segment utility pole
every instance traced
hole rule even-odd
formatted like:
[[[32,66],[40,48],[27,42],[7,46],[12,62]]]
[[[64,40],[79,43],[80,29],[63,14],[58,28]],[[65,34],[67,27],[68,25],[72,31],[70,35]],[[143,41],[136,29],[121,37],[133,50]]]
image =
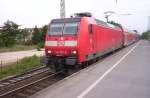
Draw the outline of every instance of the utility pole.
[[[118,1],[119,0],[115,0],[117,6]]]
[[[148,26],[147,30],[150,31],[150,16],[148,16]]]
[[[61,0],[60,3],[60,16],[61,18],[65,18],[65,0]]]

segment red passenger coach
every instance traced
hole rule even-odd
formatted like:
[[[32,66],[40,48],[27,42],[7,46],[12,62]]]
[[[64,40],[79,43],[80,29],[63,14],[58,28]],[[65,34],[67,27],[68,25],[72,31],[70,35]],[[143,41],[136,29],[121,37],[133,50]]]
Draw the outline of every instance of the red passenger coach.
[[[53,19],[49,25],[48,31],[46,37],[45,47],[46,57],[46,65],[50,67],[55,72],[63,69],[67,69],[71,65],[76,66],[80,66],[81,64],[85,64],[90,61],[94,60],[103,55],[110,52],[122,47],[123,47],[124,43],[124,34],[122,28],[113,25],[94,18],[92,16],[90,13],[78,13],[75,17],[60,19]]]
[[[124,41],[124,46],[127,46],[134,43],[135,42],[139,40],[139,36],[136,32],[123,28],[124,36],[125,36]]]

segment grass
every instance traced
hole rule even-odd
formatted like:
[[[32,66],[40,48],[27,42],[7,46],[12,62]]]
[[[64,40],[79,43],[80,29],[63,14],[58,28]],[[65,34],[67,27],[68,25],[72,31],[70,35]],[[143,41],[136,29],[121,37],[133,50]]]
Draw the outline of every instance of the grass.
[[[0,79],[4,78],[5,77],[16,75],[20,74],[32,69],[33,68],[38,67],[36,66],[41,66],[40,61],[40,57],[36,56],[31,56],[33,57],[26,57],[19,61],[13,64],[6,66],[4,66],[4,67],[0,69]]]
[[[28,45],[30,46],[24,45],[16,45],[12,47],[4,47],[0,48],[0,53],[5,52],[9,52],[18,51],[29,50],[36,49],[36,46],[34,45]]]

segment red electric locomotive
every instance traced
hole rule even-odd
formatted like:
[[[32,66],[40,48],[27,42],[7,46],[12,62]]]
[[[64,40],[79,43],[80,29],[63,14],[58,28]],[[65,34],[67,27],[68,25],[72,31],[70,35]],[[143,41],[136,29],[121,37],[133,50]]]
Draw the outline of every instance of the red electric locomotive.
[[[82,64],[86,64],[89,61],[94,60],[103,55],[110,52],[122,47],[123,47],[124,43],[124,36],[125,36],[122,28],[113,25],[94,18],[92,16],[90,13],[77,13],[75,17],[60,19],[53,19],[50,23],[48,27],[48,31],[46,37],[45,47],[46,59],[46,65],[48,66],[55,72],[63,69],[67,69],[69,65],[78,66]]]

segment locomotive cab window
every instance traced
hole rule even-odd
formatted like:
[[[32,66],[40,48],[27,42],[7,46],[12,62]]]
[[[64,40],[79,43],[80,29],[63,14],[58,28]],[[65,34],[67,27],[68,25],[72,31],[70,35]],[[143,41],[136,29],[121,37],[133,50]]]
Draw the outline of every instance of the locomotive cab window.
[[[50,27],[48,34],[51,35],[61,35],[63,29],[63,25],[65,24],[60,23],[58,24],[54,23],[56,24],[51,24]]]
[[[77,22],[72,22],[68,23],[52,23],[50,26],[48,33],[50,35],[76,35],[78,31],[78,27],[79,23]]]
[[[72,34],[76,35],[78,31],[78,23],[77,22],[73,22],[71,23],[67,23],[64,25],[64,29],[63,34]]]

